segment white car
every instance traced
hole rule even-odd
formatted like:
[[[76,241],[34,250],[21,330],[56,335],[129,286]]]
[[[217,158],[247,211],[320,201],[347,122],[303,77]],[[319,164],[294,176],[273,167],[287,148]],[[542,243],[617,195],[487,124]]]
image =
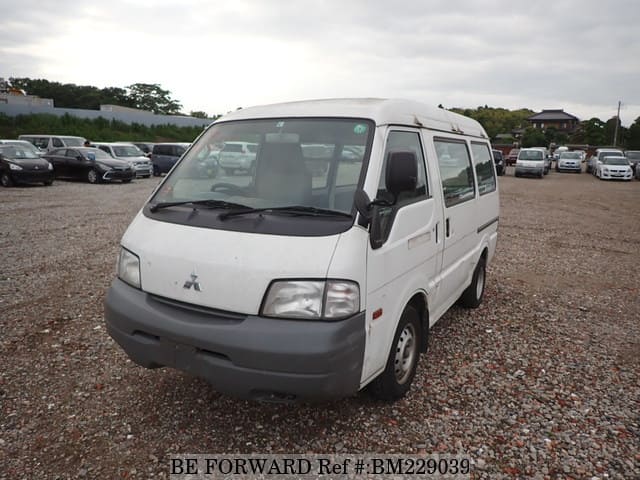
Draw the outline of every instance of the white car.
[[[227,175],[233,174],[236,170],[240,170],[251,173],[255,166],[256,155],[258,144],[238,141],[227,141],[219,152],[218,161],[219,165]]]
[[[515,176],[518,177],[524,175],[533,175],[542,178],[547,170],[547,164],[544,151],[538,148],[522,148],[518,154],[515,167]]]
[[[556,172],[567,171],[571,171],[581,173],[582,154],[580,152],[566,151],[562,151],[559,156],[556,163]]]
[[[151,161],[144,153],[141,149],[131,143],[117,142],[112,143],[102,142],[94,142],[90,145],[106,152],[116,159],[126,161],[130,163],[136,172],[136,177],[144,177],[149,178],[152,174],[152,166]]]
[[[288,402],[309,398],[349,397],[370,384],[373,395],[385,400],[399,399],[409,391],[420,357],[427,351],[429,329],[456,303],[473,309],[482,303],[487,269],[496,251],[499,217],[499,189],[488,135],[477,121],[445,110],[407,101],[375,99],[337,99],[243,108],[218,119],[205,130],[164,179],[129,226],[122,239],[117,274],[105,301],[105,317],[108,333],[137,364],[149,368],[168,366],[206,378],[218,391],[254,400]],[[214,181],[193,166],[205,145],[221,140],[234,146],[251,139],[259,141],[254,175],[229,177]],[[328,145],[328,175],[319,182],[308,169],[302,145]],[[354,155],[350,158],[339,155],[346,145]],[[444,125],[457,126],[445,132]]]
[[[623,157],[613,156],[605,156],[598,162],[598,166],[596,172],[596,176],[601,180],[610,179],[631,180],[633,177],[633,171],[627,159]]]
[[[623,152],[618,149],[604,148],[600,148],[595,151],[593,156],[589,160],[587,166],[587,173],[591,173],[595,176],[597,176],[598,168],[601,163],[603,158],[607,156],[625,157]]]

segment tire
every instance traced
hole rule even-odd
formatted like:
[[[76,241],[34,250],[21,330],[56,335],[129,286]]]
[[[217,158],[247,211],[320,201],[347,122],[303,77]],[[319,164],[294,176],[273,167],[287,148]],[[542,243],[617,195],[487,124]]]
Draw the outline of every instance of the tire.
[[[129,179],[123,179],[122,182],[124,184],[129,183],[133,180]]]
[[[49,180],[44,182],[44,186],[51,186],[53,182],[53,180]]]
[[[95,184],[99,182],[99,175],[95,169],[91,168],[91,169],[87,171],[86,177],[87,181],[91,184]]]
[[[153,176],[156,177],[160,176],[161,175],[159,170],[158,166],[154,164],[153,167]]]
[[[486,281],[486,259],[482,255],[474,271],[471,283],[463,293],[460,299],[460,304],[466,308],[476,308],[481,304],[483,297]]]
[[[0,176],[0,183],[3,187],[8,188],[13,186],[14,184],[13,180],[8,172],[3,172]]]
[[[393,401],[404,397],[409,390],[416,373],[420,352],[421,331],[419,313],[412,307],[407,305],[400,319],[387,360],[385,369],[371,384],[369,390],[372,396],[380,400]]]

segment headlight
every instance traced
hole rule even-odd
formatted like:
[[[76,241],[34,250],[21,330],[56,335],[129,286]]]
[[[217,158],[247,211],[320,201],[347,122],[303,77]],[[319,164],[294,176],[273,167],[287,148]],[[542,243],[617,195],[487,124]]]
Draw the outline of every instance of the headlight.
[[[358,312],[360,308],[360,297],[359,286],[354,282],[343,280],[321,280],[313,281],[284,280],[272,282],[263,302],[262,315],[269,317],[286,318],[335,320],[345,318]]]
[[[16,164],[10,163],[9,164],[10,170],[18,171],[23,169],[22,167]]]
[[[118,260],[118,270],[117,274],[120,279],[136,288],[141,288],[140,264],[139,257],[126,249],[121,247],[121,248]]]
[[[53,170],[53,165],[50,163],[48,163],[48,170]]]
[[[99,163],[97,163],[97,166],[103,170],[108,171],[110,171],[112,168],[109,166],[105,164]]]
[[[603,173],[609,173],[609,171],[607,167],[603,167],[602,169]]]

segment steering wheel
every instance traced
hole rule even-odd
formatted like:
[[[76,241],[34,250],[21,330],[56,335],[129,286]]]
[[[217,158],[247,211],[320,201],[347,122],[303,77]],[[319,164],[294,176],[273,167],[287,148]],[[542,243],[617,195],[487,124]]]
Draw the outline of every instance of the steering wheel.
[[[213,191],[221,190],[223,191],[227,191],[231,194],[239,193],[240,194],[244,192],[243,188],[231,183],[219,183],[212,185],[212,186],[210,190]]]

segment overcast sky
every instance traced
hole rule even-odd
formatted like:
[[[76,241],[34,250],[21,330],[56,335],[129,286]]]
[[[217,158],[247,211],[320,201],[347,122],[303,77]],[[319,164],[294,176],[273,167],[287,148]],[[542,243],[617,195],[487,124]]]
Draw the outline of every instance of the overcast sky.
[[[124,87],[133,83],[157,83],[171,92],[172,98],[183,104],[183,111],[201,110],[216,115],[240,107],[284,101],[334,97],[384,97],[407,98],[435,105],[475,108],[480,105],[510,108],[561,108],[583,119],[598,117],[605,121],[616,114],[618,100],[622,101],[621,120],[626,127],[640,115],[640,0],[541,0],[535,1],[481,0],[387,1],[377,0],[22,0],[18,3],[0,0],[0,76],[38,78],[81,85]]]

